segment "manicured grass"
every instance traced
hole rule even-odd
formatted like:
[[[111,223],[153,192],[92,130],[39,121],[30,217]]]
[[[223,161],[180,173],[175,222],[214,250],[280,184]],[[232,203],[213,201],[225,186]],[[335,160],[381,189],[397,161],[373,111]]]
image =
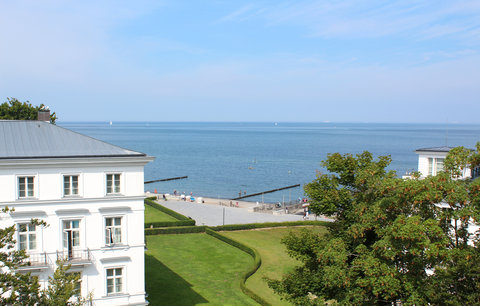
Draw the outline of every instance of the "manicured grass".
[[[260,296],[273,305],[292,305],[286,301],[282,299],[271,290],[263,279],[264,276],[275,279],[280,279],[282,275],[288,272],[295,266],[300,263],[287,255],[285,246],[280,241],[289,231],[298,231],[303,229],[298,227],[290,227],[288,228],[277,228],[242,231],[222,232],[225,235],[256,249],[261,254],[262,264],[259,270],[247,280],[246,284],[248,288]],[[325,227],[320,226],[312,226],[307,229],[313,230],[319,233],[326,233]]]
[[[252,257],[244,252],[209,235],[203,233],[199,234],[181,234],[146,236],[148,250],[146,254],[146,288],[150,305],[193,305],[202,304],[225,305],[255,305],[257,304],[242,292],[239,285],[241,276],[253,263]]]
[[[145,219],[145,223],[159,222],[170,221],[178,221],[177,219],[163,212],[148,205],[145,205],[145,214],[144,212]]]

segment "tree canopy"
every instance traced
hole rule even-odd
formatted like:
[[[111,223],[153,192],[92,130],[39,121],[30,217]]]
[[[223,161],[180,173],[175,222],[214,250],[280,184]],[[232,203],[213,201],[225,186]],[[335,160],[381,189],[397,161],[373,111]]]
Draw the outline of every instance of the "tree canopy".
[[[303,187],[310,200],[310,208],[316,214],[336,217],[326,236],[320,237],[308,231],[298,234],[290,234],[283,240],[290,255],[302,261],[302,265],[279,280],[269,280],[270,286],[285,298],[296,304],[318,304],[331,303],[364,305],[401,303],[418,305],[433,304],[459,305],[480,303],[480,254],[477,235],[469,229],[469,224],[478,222],[480,215],[480,180],[457,180],[459,168],[478,162],[480,154],[480,144],[476,152],[462,148],[454,150],[445,163],[445,171],[436,176],[420,179],[418,174],[412,179],[397,178],[395,172],[385,170],[391,161],[389,156],[382,156],[375,160],[369,152],[356,155],[335,153],[330,155],[322,164],[328,170],[329,174],[318,174],[316,179]]]
[[[38,106],[34,106],[27,100],[26,102],[22,102],[15,98],[7,98],[7,101],[1,104],[0,105],[0,120],[37,120],[38,116],[38,111],[44,109],[46,105],[42,104]],[[50,114],[50,122],[55,123],[57,118],[55,112]]]

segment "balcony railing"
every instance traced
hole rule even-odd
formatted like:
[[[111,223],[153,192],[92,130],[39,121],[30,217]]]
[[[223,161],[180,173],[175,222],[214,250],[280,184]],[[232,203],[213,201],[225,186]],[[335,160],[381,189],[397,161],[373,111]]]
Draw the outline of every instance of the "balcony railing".
[[[67,250],[57,251],[57,260],[63,261],[69,264],[75,265],[78,264],[88,264],[92,262],[92,258],[91,253],[89,249],[74,249],[72,250]]]
[[[48,267],[48,260],[47,253],[43,252],[45,253],[40,253],[28,254],[28,257],[23,260],[21,264],[18,268],[18,270],[26,270],[39,269],[43,269]]]

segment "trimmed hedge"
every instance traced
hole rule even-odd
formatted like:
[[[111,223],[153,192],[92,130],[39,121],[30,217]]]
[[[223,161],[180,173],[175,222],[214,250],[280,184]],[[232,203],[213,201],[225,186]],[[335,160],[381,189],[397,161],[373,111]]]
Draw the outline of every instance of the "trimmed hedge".
[[[148,228],[170,227],[190,226],[194,226],[196,222],[192,219],[187,220],[169,221],[157,222],[145,223],[144,227],[147,229]]]
[[[258,303],[262,305],[271,305],[261,297],[246,287],[246,280],[258,270],[261,265],[261,257],[259,253],[255,249],[251,248],[246,245],[235,240],[225,236],[207,227],[205,230],[206,234],[210,235],[220,240],[240,249],[253,257],[254,261],[254,265],[246,272],[242,276],[240,283],[241,290],[248,296],[254,300]]]
[[[301,226],[310,225],[329,226],[332,222],[320,221],[316,221],[312,220],[310,221],[297,221],[275,222],[256,223],[248,224],[240,224],[224,225],[209,227],[209,229],[216,231],[229,231],[244,230],[262,228],[284,227],[289,226]]]
[[[194,220],[181,214],[167,208],[153,201],[157,198],[153,197],[149,197],[151,198],[146,198],[144,201],[144,203],[169,215],[179,220]]]
[[[203,233],[207,227],[208,226],[183,226],[179,227],[175,227],[153,228],[148,228],[144,230],[146,235],[170,234],[175,234],[196,233]]]

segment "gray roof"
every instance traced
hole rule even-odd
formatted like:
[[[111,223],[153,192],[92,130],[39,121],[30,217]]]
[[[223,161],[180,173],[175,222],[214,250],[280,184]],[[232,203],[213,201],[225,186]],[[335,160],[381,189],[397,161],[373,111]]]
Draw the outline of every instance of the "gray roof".
[[[418,149],[414,152],[449,152],[454,147],[442,146],[441,147],[437,147],[423,148]]]
[[[447,153],[452,149],[455,147],[442,146],[441,147],[437,147],[423,148],[418,149],[414,152],[432,152],[443,153]],[[467,149],[467,150],[474,151],[476,151],[472,149],[468,148]]]
[[[146,156],[146,154],[125,149],[72,131],[43,121],[9,120],[0,120],[0,159],[19,159],[42,158],[61,158],[84,157],[123,157]]]

